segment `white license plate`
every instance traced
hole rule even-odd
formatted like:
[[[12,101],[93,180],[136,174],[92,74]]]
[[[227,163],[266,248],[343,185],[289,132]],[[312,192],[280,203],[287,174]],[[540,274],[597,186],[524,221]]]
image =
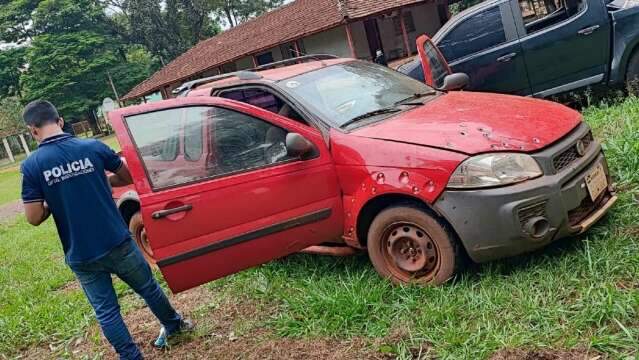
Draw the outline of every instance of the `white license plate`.
[[[585,180],[588,191],[592,200],[594,201],[605,191],[608,186],[608,181],[605,172],[603,164],[600,163],[594,167],[588,175],[587,173]]]

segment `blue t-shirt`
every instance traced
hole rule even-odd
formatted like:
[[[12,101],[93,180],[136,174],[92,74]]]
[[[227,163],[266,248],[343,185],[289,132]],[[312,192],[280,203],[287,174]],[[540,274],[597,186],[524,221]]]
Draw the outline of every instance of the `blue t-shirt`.
[[[122,161],[114,151],[100,141],[94,140],[82,140],[67,134],[61,134],[47,139],[41,143],[38,149],[20,166],[23,177],[22,186],[22,196],[24,203],[41,202],[46,201],[54,218],[65,255],[67,263],[71,265],[95,261],[108,254],[111,250],[130,238],[130,233],[112,198],[111,189],[104,171],[117,172],[122,165]]]

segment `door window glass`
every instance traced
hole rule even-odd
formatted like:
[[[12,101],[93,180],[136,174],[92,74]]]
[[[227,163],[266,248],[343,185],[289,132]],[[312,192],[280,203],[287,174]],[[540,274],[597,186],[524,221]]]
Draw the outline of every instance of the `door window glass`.
[[[127,117],[126,122],[139,155],[147,172],[151,185],[155,190],[193,182],[208,178],[230,174],[271,165],[290,160],[285,146],[287,131],[266,122],[238,112],[214,107],[198,106],[183,108],[171,109]],[[179,146],[166,144],[177,144],[182,136],[185,145],[184,154],[180,153]],[[167,149],[176,151],[171,156],[163,155]]]
[[[456,60],[491,48],[506,42],[506,36],[502,20],[500,7],[497,6],[474,15],[461,23],[447,34],[438,45],[446,60],[450,63]]]
[[[445,64],[441,59],[437,50],[431,41],[427,41],[424,45],[424,50],[430,66],[432,74],[433,79],[433,83],[436,88],[442,88],[444,84],[444,79],[448,74],[448,70]]]
[[[185,108],[186,121],[184,131],[184,156],[187,161],[199,161],[203,154],[203,130],[201,122],[195,121],[190,121],[187,119],[198,119],[199,113],[191,114],[191,112],[196,112],[201,111],[197,108]]]
[[[568,19],[576,15],[586,8],[586,4],[585,0],[519,0],[519,3],[527,34],[531,34],[538,31],[545,29]]]

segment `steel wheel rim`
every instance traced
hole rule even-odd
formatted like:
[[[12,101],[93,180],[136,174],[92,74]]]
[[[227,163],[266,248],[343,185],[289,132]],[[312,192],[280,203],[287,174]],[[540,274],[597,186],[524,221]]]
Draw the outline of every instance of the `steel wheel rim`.
[[[399,222],[389,225],[383,232],[381,244],[381,250],[385,262],[392,276],[406,282],[419,279],[427,281],[433,278],[440,266],[441,260],[440,252],[436,244],[425,230],[420,226],[416,224],[407,222]]]
[[[136,241],[139,247],[148,258],[151,259],[153,258],[153,250],[152,250],[146,234],[146,230],[144,226],[142,225],[137,228],[136,235]]]

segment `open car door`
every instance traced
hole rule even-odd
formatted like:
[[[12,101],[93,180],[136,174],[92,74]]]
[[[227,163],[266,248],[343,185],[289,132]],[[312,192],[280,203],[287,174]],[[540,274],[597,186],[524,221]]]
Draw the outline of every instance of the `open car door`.
[[[422,35],[417,40],[417,47],[420,60],[422,65],[425,81],[426,84],[437,89],[441,89],[444,85],[444,80],[447,76],[453,74],[446,60],[437,47],[427,35]]]
[[[172,291],[179,292],[339,237],[343,230],[341,194],[334,165],[321,133],[312,128],[249,105],[213,97],[196,97],[175,99],[122,109],[109,113],[139,194],[142,215],[153,256]]]

